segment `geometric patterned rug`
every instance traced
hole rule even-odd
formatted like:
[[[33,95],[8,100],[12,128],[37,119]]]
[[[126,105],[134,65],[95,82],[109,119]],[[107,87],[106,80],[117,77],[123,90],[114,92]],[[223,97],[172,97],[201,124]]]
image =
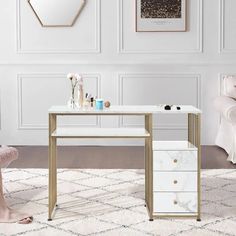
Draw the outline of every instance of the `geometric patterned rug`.
[[[6,194],[6,198],[10,206],[21,211],[32,212],[34,217],[33,223],[29,225],[9,224],[0,224],[0,236],[18,235],[37,236],[65,236],[74,235],[129,236],[156,235],[167,236],[192,236],[196,235],[203,236],[209,236],[224,235],[231,236],[236,235],[236,170],[223,169],[211,170],[202,170],[202,221],[198,222],[193,219],[157,219],[150,223],[144,204],[144,171],[133,169],[58,169],[58,201],[59,207],[57,210],[53,221],[47,222],[47,216],[48,192],[47,188],[48,182],[48,169],[9,169],[3,170],[3,176]]]

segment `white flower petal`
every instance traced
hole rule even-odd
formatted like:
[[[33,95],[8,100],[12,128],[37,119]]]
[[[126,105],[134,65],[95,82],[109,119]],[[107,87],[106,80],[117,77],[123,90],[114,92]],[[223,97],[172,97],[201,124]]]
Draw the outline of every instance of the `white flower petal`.
[[[68,79],[72,79],[74,76],[72,73],[68,73],[67,76]]]

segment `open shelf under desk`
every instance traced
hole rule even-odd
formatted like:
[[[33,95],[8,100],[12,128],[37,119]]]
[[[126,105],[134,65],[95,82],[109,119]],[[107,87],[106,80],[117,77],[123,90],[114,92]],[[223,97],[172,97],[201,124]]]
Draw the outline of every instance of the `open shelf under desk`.
[[[71,128],[58,127],[51,135],[52,137],[61,138],[145,138],[150,137],[150,134],[146,129],[142,128],[75,128],[69,127]]]

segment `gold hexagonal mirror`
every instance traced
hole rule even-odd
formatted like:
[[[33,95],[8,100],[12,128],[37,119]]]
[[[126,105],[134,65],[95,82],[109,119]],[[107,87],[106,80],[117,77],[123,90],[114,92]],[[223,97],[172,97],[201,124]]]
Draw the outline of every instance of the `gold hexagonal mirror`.
[[[33,11],[40,23],[42,27],[68,27],[73,26],[81,12],[84,6],[85,6],[86,0],[28,0],[28,2]]]

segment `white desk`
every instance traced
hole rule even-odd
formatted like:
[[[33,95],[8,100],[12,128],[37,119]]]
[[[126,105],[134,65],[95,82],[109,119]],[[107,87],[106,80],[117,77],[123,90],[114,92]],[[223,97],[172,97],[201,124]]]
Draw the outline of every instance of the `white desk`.
[[[198,149],[198,202],[198,211],[197,218],[200,219],[200,149],[200,110],[192,106],[181,106],[181,110],[177,110],[174,106],[171,111],[165,110],[163,106],[111,106],[109,109],[97,110],[93,108],[73,109],[66,106],[54,106],[49,109],[49,203],[48,220],[52,220],[52,216],[57,205],[57,156],[56,152],[57,146],[57,139],[60,138],[132,138],[140,138],[145,139],[145,199],[150,219],[151,220],[156,217],[153,211],[153,147],[152,143],[153,139],[152,128],[152,120],[153,114],[188,114],[188,141],[194,144]],[[57,127],[57,116],[70,116],[72,115],[80,116],[87,115],[126,115],[145,116],[145,121],[144,128],[68,128],[63,128]]]

